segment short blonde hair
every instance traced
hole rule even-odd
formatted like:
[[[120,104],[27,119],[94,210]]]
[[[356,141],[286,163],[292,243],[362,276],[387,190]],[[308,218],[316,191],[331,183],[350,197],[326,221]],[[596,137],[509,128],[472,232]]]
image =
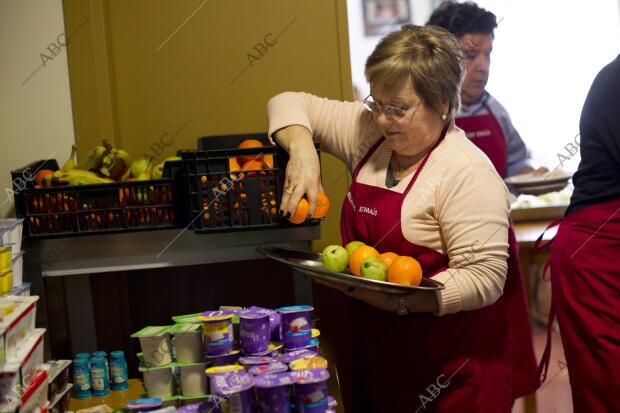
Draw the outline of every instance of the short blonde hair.
[[[403,25],[400,30],[389,34],[381,40],[367,60],[365,70],[365,74],[368,82],[384,85],[392,85],[409,75],[411,76],[413,90],[421,97],[425,105],[438,113],[443,113],[443,105],[448,101],[449,107],[447,114],[451,120],[460,107],[460,89],[465,70],[464,59],[458,40],[447,31],[438,27],[428,26]]]

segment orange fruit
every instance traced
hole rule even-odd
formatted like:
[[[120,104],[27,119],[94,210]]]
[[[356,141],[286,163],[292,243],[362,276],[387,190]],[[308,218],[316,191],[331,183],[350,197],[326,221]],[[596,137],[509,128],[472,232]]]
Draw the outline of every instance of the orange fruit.
[[[349,258],[349,269],[351,273],[357,276],[360,276],[361,266],[364,261],[368,258],[372,258],[377,257],[381,254],[374,248],[367,245],[363,245],[356,248],[351,254]]]
[[[309,205],[308,201],[304,198],[302,198],[299,203],[294,213],[289,219],[290,222],[296,224],[300,224],[304,222],[308,219],[309,211]]]
[[[44,169],[37,171],[35,175],[34,182],[36,186],[50,186],[51,184],[51,180],[54,173],[54,171],[46,169]]]
[[[257,171],[262,170],[263,165],[261,161],[251,160],[252,161],[245,162],[243,165],[242,171]],[[256,177],[257,173],[258,172],[248,172],[247,175],[249,177]]]
[[[238,145],[238,149],[256,148],[260,148],[264,146],[262,142],[256,139],[247,139],[243,141]],[[257,156],[249,155],[251,156],[239,157],[238,161],[242,164],[251,161],[255,161],[262,162],[264,156]]]
[[[420,263],[414,258],[407,256],[400,256],[394,260],[388,269],[388,281],[393,283],[412,286],[416,286],[420,285],[422,277],[422,269]]]
[[[398,255],[392,252],[387,252],[380,254],[377,258],[382,262],[389,268],[394,261],[395,259],[399,257]]]
[[[318,198],[314,214],[313,213],[312,218],[321,218],[325,216],[326,216],[330,206],[330,202],[328,197],[322,192],[318,192]]]
[[[273,155],[265,155],[262,160],[264,168],[267,169],[273,169],[274,167],[274,162]]]

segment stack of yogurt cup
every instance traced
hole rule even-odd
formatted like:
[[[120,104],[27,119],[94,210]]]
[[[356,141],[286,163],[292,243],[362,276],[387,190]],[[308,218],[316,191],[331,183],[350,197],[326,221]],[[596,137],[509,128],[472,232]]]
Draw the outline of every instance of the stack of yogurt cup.
[[[336,403],[327,393],[327,383],[329,376],[327,361],[319,355],[318,330],[312,328],[312,306],[295,306],[272,309],[253,306],[247,308],[233,307],[174,317],[175,326],[149,326],[131,335],[139,339],[142,351],[139,355],[145,388],[149,397],[162,399],[164,406],[182,406],[178,411],[243,412],[331,412]]]
[[[175,405],[180,398],[185,404],[208,398],[208,383],[204,371],[207,365],[203,357],[202,344],[202,333],[200,324],[192,324],[188,323],[168,326],[149,326],[133,334],[132,337],[139,339],[142,352],[138,354],[140,361],[139,371],[143,374],[144,386],[149,397],[154,398],[161,398],[164,406]]]

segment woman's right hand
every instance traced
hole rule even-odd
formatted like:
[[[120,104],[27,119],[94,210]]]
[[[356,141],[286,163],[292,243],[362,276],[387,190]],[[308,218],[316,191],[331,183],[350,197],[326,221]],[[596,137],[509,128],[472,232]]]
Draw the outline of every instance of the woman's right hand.
[[[321,175],[319,159],[310,131],[303,126],[292,125],[279,130],[274,134],[276,140],[289,154],[290,159],[287,165],[280,209],[280,214],[289,218],[295,211],[302,197],[306,194],[310,205],[309,215],[313,214],[316,207],[318,192],[323,190],[321,184]]]

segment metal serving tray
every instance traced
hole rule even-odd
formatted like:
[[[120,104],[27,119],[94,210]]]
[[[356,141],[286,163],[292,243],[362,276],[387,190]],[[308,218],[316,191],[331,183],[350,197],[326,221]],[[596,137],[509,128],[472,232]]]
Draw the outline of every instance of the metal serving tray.
[[[260,246],[256,249],[258,254],[275,260],[287,265],[304,274],[314,278],[357,288],[362,288],[390,294],[411,294],[421,290],[439,290],[444,289],[444,285],[437,281],[427,278],[423,278],[419,286],[410,286],[402,285],[359,277],[348,273],[338,273],[329,271],[324,268],[321,259],[321,254],[298,250],[288,249],[276,247]]]

